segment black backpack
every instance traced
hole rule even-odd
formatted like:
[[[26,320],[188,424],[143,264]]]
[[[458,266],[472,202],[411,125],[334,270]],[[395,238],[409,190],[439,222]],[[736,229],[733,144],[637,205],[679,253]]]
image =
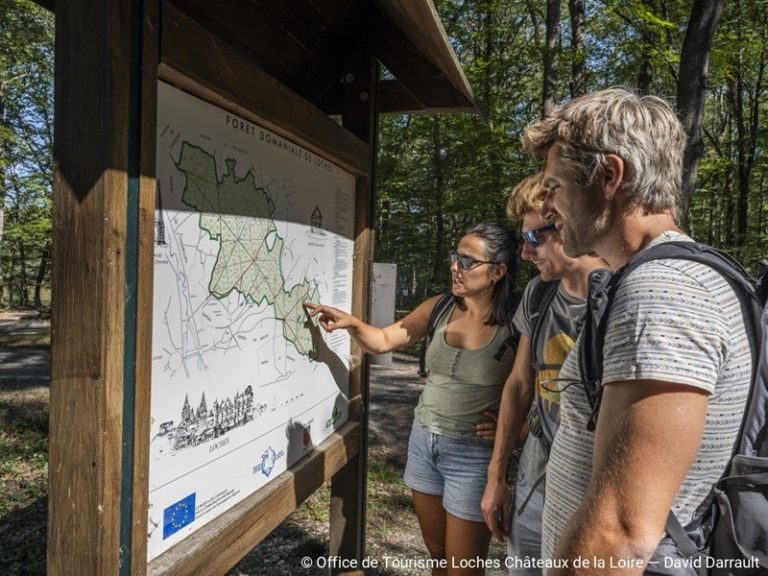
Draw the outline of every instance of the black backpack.
[[[421,340],[419,355],[419,376],[424,377],[428,376],[428,372],[426,369],[426,351],[435,331],[437,325],[450,308],[456,298],[450,293],[444,293],[434,306],[430,315],[428,326],[428,334]],[[522,294],[518,291],[513,291],[508,302],[510,313],[510,318],[508,328],[508,337],[502,342],[494,356],[497,361],[500,361],[507,349],[511,346],[516,346],[519,339],[519,332],[512,323],[512,318],[520,302]]]
[[[665,526],[669,538],[663,538],[645,573],[678,576],[698,575],[729,576],[768,574],[768,428],[766,416],[768,409],[768,329],[768,311],[765,307],[768,290],[768,266],[764,263],[759,280],[753,280],[736,261],[726,254],[709,246],[693,242],[674,241],[659,244],[641,252],[616,273],[605,270],[596,270],[590,275],[588,305],[582,335],[579,360],[585,393],[592,409],[588,430],[595,430],[602,395],[603,351],[610,306],[623,279],[641,264],[658,259],[685,259],[705,264],[720,273],[730,284],[740,301],[745,322],[752,324],[753,375],[744,414],[731,458],[722,476],[712,488],[705,505],[689,525],[683,527],[671,510]],[[684,562],[664,562],[670,555]]]

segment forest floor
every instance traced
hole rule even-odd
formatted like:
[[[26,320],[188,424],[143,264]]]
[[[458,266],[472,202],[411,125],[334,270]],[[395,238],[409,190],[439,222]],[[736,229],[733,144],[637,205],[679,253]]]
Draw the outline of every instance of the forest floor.
[[[47,474],[50,323],[33,311],[0,311],[0,550],[0,575],[44,575],[47,521]],[[422,540],[411,502],[410,492],[402,480],[413,410],[424,381],[417,374],[417,360],[404,355],[395,355],[392,366],[371,366],[366,540],[367,576],[429,575],[429,569],[419,568],[429,557]],[[322,561],[328,557],[330,491],[327,484],[316,492],[229,572],[229,576],[325,576],[329,571]],[[489,557],[504,566],[505,547],[494,541]],[[503,569],[488,570],[487,574],[505,574]]]

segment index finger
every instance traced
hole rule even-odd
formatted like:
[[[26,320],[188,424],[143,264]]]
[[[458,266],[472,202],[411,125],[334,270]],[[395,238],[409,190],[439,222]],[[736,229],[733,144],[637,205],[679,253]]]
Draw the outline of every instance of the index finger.
[[[304,302],[303,305],[306,314],[311,317],[323,311],[324,307],[323,305],[310,302]],[[311,309],[311,313],[306,311]]]

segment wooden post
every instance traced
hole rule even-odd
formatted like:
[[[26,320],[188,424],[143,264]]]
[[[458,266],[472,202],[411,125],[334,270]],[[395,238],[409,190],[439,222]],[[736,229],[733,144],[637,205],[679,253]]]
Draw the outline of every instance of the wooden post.
[[[146,554],[148,439],[150,397],[155,188],[156,106],[160,43],[160,0],[76,0],[58,4],[56,14],[56,124],[54,194],[54,309],[52,323],[52,367],[50,444],[48,574],[55,576],[73,574],[139,576],[147,574]],[[375,164],[378,66],[367,45],[349,51],[343,122],[348,131],[331,137],[333,122],[326,129],[310,116],[300,133],[323,133],[321,149],[334,148],[363,175],[358,177],[353,307],[356,314],[368,317],[369,272],[373,243],[373,168]],[[332,480],[332,554],[362,560],[364,543],[367,425],[368,367],[358,350],[350,391],[351,422],[331,448],[345,448],[338,458],[352,458]],[[243,534],[267,533],[270,528],[259,525],[260,506],[251,506],[236,524]],[[318,486],[338,467],[329,451],[305,462],[305,467],[325,462],[323,477],[309,483]],[[226,564],[233,564],[249,544],[245,540],[231,552]],[[309,494],[307,486],[293,495],[291,510]],[[365,149],[355,137],[344,138],[350,132],[368,144]],[[197,563],[206,561],[203,553],[194,556]],[[285,517],[282,510],[271,519]]]
[[[135,383],[133,405],[133,446],[131,528],[125,544],[131,547],[130,576],[145,576],[147,572],[147,545],[149,470],[149,441],[151,393],[151,364],[153,321],[153,298],[155,215],[157,196],[156,171],[157,111],[160,17],[160,0],[137,0],[143,2],[141,53],[135,55],[142,63],[140,80],[141,100],[140,117],[136,117],[140,150],[138,174],[131,174],[138,188],[136,220],[129,223],[137,230],[136,245],[135,346]]]
[[[356,203],[355,252],[355,270],[353,278],[353,313],[367,320],[369,316],[370,272],[374,241],[374,189],[377,140],[378,94],[379,65],[365,40],[350,47],[345,62],[344,92],[342,122],[344,127],[369,145],[369,177],[359,179]],[[356,404],[362,407],[359,417],[361,424],[360,449],[358,455],[333,477],[331,485],[331,516],[330,555],[350,559],[354,558],[361,562],[365,553],[365,535],[367,471],[369,362],[367,356],[362,356],[362,361],[356,363],[350,383],[350,400],[360,396],[361,402]],[[361,357],[359,349],[354,356]]]
[[[50,433],[48,575],[84,574],[110,576],[127,574],[131,571],[133,463],[133,399],[135,395],[137,261],[141,254],[136,240],[140,187],[142,1],[138,0],[72,0],[56,5],[56,28],[54,180],[54,244],[52,342],[52,379],[50,399]]]

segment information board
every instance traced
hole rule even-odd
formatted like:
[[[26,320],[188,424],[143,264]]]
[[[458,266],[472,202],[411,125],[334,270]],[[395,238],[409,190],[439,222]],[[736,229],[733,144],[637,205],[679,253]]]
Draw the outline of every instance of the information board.
[[[156,212],[149,490],[148,561],[154,558],[276,477],[347,421],[350,339],[344,330],[326,336],[310,321],[302,305],[304,301],[321,302],[351,311],[355,176],[303,147],[252,122],[161,82],[158,88],[157,160],[158,203]]]

